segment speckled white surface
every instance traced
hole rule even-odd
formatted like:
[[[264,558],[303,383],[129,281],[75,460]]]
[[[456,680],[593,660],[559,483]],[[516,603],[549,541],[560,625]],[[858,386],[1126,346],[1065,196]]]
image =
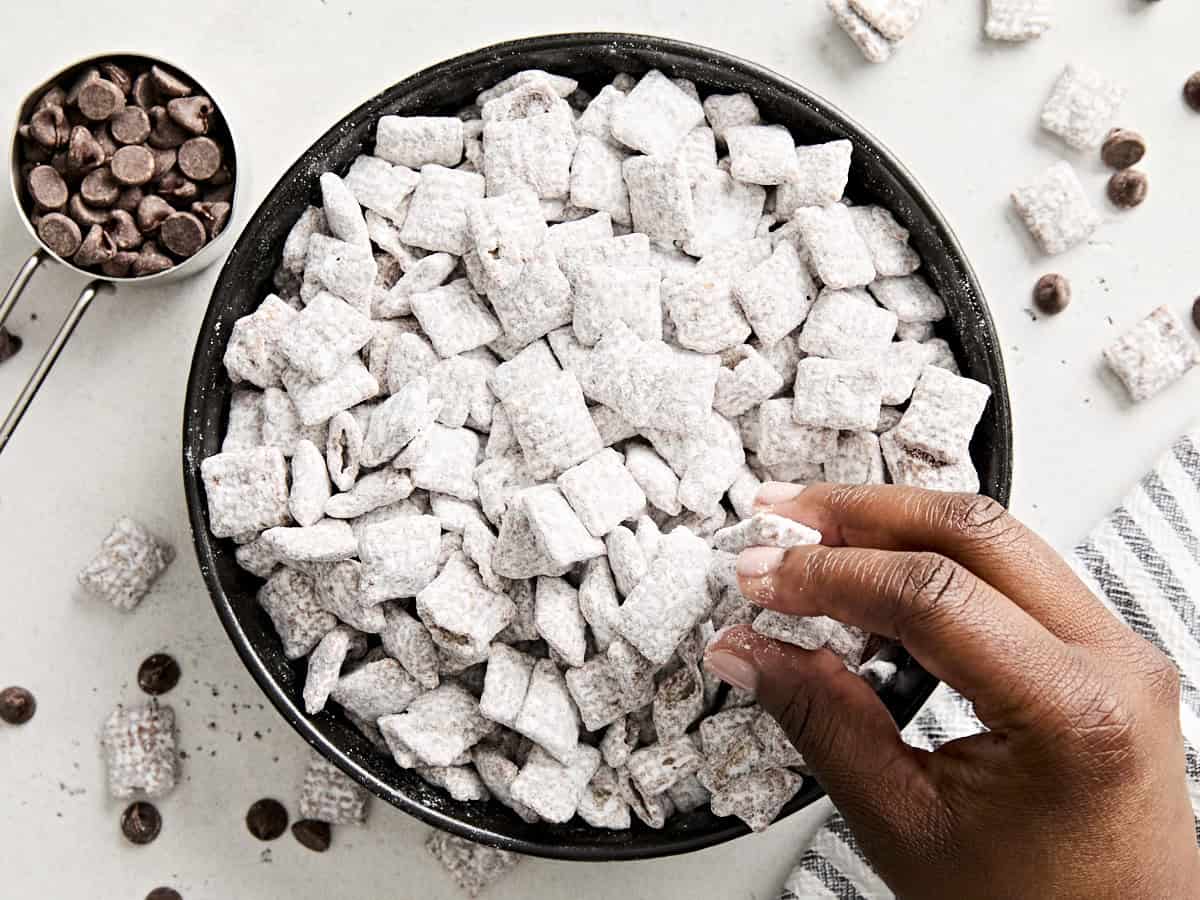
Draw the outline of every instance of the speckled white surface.
[[[652,4],[615,0],[598,7],[527,0],[491,7],[455,0],[415,8],[381,0],[221,0],[171,7],[169,27],[140,7],[61,0],[9,3],[0,41],[0,113],[9,118],[26,87],[74,57],[115,48],[170,55],[207,82],[236,125],[246,198],[232,227],[237,228],[286,166],[331,123],[378,89],[443,58],[495,41],[537,33],[601,28],[671,35],[743,55],[810,86],[861,121],[904,159],[954,224],[985,287],[1003,342],[1016,425],[1015,510],[1059,547],[1070,546],[1195,416],[1195,378],[1134,409],[1100,365],[1100,351],[1114,336],[1164,301],[1184,316],[1200,286],[1194,243],[1200,196],[1200,119],[1179,101],[1180,85],[1200,61],[1194,50],[1200,10],[1194,3],[1103,0],[1059,3],[1059,24],[1040,41],[1020,47],[982,40],[982,3],[933,0],[908,43],[885,67],[867,66],[817,0],[769,5],[739,18],[720,0]],[[312,855],[288,836],[270,845],[254,842],[241,823],[247,806],[260,796],[278,796],[294,813],[306,748],[266,704],[229,645],[208,600],[191,551],[180,474],[182,400],[188,364],[216,268],[186,283],[98,299],[0,462],[1,683],[26,684],[39,698],[38,716],[24,728],[0,728],[4,799],[0,838],[9,862],[0,895],[140,899],[157,884],[174,885],[189,900],[461,895],[422,848],[426,826],[376,802],[367,829],[338,828],[329,854]],[[797,816],[759,836],[683,858],[632,864],[523,863],[489,898],[772,898],[816,817]],[[183,684],[167,698],[177,709],[186,759],[182,786],[161,804],[165,826],[156,843],[134,849],[118,833],[119,805],[105,796],[97,732],[113,703],[140,700],[134,677],[139,660],[158,649],[173,652],[184,666]],[[1130,88],[1120,123],[1148,136],[1151,193],[1143,209],[1121,215],[1106,204],[1099,158],[1077,154],[1037,128],[1040,106],[1067,59],[1091,63]],[[73,577],[122,513],[138,518],[177,546],[179,557],[147,601],[130,616],[79,596]],[[1052,261],[1039,256],[1008,206],[1007,192],[1060,157],[1075,161],[1106,222],[1088,244]],[[0,369],[0,399],[12,398],[81,285],[75,276],[52,268],[39,272],[12,320],[27,348]],[[1054,321],[1032,321],[1026,310],[1033,281],[1048,270],[1067,274],[1076,288],[1073,306]],[[6,281],[31,247],[8,200],[0,205],[0,272]]]

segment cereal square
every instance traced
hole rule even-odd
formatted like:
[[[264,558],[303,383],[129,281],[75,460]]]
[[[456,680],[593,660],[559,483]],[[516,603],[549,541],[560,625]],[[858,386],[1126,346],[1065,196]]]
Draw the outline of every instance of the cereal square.
[[[480,437],[474,431],[464,428],[450,428],[434,422],[420,433],[392,463],[396,468],[407,469],[414,485],[419,488],[450,495],[462,500],[472,501],[478,498],[478,489],[473,476],[478,457]]]
[[[907,402],[924,368],[936,361],[938,351],[936,347],[929,344],[906,340],[890,343],[879,360],[879,370],[883,386],[883,404],[893,406]]]
[[[825,480],[831,483],[852,484],[884,484],[884,471],[879,439],[874,433],[867,431],[839,434],[836,455],[824,463]]]
[[[631,215],[634,229],[655,241],[668,242],[687,239],[694,227],[695,215],[691,185],[687,170],[678,160],[653,156],[634,156],[624,161],[622,170],[629,194]]]
[[[283,644],[285,654],[290,660],[306,656],[327,632],[337,625],[337,619],[320,605],[313,579],[295,569],[282,568],[276,571],[258,591],[257,599],[260,606],[268,613]]]
[[[237,320],[233,326],[223,360],[231,380],[235,383],[246,381],[262,389],[281,385],[280,376],[287,363],[280,348],[280,341],[297,314],[295,310],[273,294],[268,296],[254,312]]]
[[[907,322],[937,322],[946,317],[946,308],[943,300],[920,275],[911,276],[880,278],[873,282],[868,289],[881,306],[896,313],[898,321]]]
[[[358,537],[358,552],[363,564],[361,584],[368,603],[400,598],[414,597],[436,577],[441,530],[439,520],[431,516],[415,515],[399,517],[368,526],[361,531]]]
[[[705,168],[698,172],[692,180],[692,222],[682,249],[695,257],[702,257],[731,243],[753,239],[765,204],[766,191],[758,185],[737,180],[728,173],[716,168]]]
[[[733,294],[755,334],[764,345],[771,346],[783,340],[804,321],[817,295],[817,287],[793,244],[783,240],[774,249],[770,257],[736,280],[733,285]]]
[[[837,430],[806,425],[796,422],[793,416],[794,401],[787,398],[767,400],[759,406],[755,425],[758,461],[764,465],[769,466],[801,460],[814,463],[822,462],[833,456],[836,451]]]
[[[1115,115],[1125,97],[1125,89],[1090,67],[1069,63],[1059,77],[1042,111],[1041,122],[1043,128],[1057,135],[1073,148],[1082,151],[1099,147],[1112,126]]]
[[[491,101],[531,83],[537,83],[561,98],[567,97],[577,90],[578,83],[575,79],[537,69],[529,69],[520,71],[504,79],[495,85],[479,93],[476,98],[476,105],[482,108]]]
[[[352,779],[336,766],[324,759],[312,758],[307,769],[301,789],[298,812],[300,817],[337,825],[363,824],[366,820],[370,796],[368,791]]]
[[[551,659],[542,659],[535,664],[521,711],[512,729],[528,738],[554,758],[566,764],[571,759],[578,742],[578,718],[563,675]]]
[[[645,507],[646,497],[636,481],[625,466],[620,454],[611,449],[604,449],[585,461],[565,471],[557,480],[558,486],[584,525],[594,537],[602,537],[622,522],[635,518]]]
[[[877,307],[866,294],[826,289],[821,292],[809,314],[798,339],[799,349],[809,354],[835,359],[852,360],[875,359],[885,350],[895,334],[897,318],[894,312]]]
[[[856,45],[867,61],[877,64],[885,62],[889,59],[896,45],[881,34],[856,11],[852,8],[850,0],[826,0],[827,5],[833,13],[836,21],[847,35]]]
[[[548,822],[557,823],[567,822],[575,815],[584,792],[600,765],[600,753],[595,748],[580,743],[571,752],[565,762],[557,760],[539,747],[535,747],[511,787],[513,798],[531,809]]]
[[[494,724],[480,713],[477,700],[461,686],[451,683],[443,683],[439,687],[416,698],[403,713],[382,717],[378,726],[390,745],[398,739],[414,753],[420,761],[432,766],[449,766],[494,729]]]
[[[1015,191],[1011,196],[1020,216],[1044,252],[1048,254],[1061,253],[1085,241],[1100,224],[1099,215],[1090,201],[1070,163],[1060,160],[1041,176]]]
[[[550,649],[568,665],[574,667],[581,666],[585,659],[587,649],[586,624],[579,607],[578,591],[570,583],[559,577],[540,576],[537,580],[535,591],[534,623],[538,633]]]
[[[779,217],[790,219],[798,209],[806,207],[828,207],[838,203],[843,196],[849,176],[853,145],[848,140],[839,140],[823,144],[798,146],[795,151],[800,172],[795,179],[779,185],[776,192],[775,212]]]
[[[535,663],[535,659],[506,644],[496,643],[491,648],[487,663],[483,692],[480,698],[480,712],[488,718],[509,728],[514,727],[523,705],[529,686]]]
[[[763,832],[773,823],[789,800],[799,791],[803,781],[803,776],[783,768],[772,768],[764,771],[751,773],[734,779],[720,791],[712,793],[711,804],[713,814],[719,816],[735,815],[748,825],[754,832]]]
[[[416,610],[429,629],[435,642],[450,649],[464,649],[474,656],[486,657],[488,646],[493,637],[512,621],[517,611],[509,597],[487,588],[477,570],[460,555],[454,555],[432,582],[417,594]]]
[[[632,223],[628,189],[624,180],[622,165],[629,154],[603,139],[585,133],[581,138],[572,161],[570,175],[570,201],[576,206],[608,213],[613,221],[628,225]]]
[[[500,324],[480,298],[472,290],[467,280],[460,278],[445,285],[409,297],[413,312],[439,355],[445,358],[482,346],[498,338],[501,333]]]
[[[733,127],[757,125],[761,124],[761,117],[755,101],[746,92],[728,95],[712,94],[704,99],[702,106],[717,141],[724,142],[726,130]]]
[[[1053,25],[1053,13],[1052,0],[988,0],[988,15],[985,26],[986,36],[994,40],[1009,41],[1024,41],[1038,38]]]
[[[850,0],[851,7],[878,32],[887,39],[894,42],[902,41],[909,35],[917,23],[924,9],[925,0]]]
[[[978,473],[969,457],[953,463],[942,463],[922,452],[910,449],[898,441],[894,429],[879,436],[880,448],[891,480],[894,484],[951,492],[978,493],[980,485]]]
[[[286,370],[283,377],[288,395],[294,403],[297,416],[302,425],[313,426],[326,422],[337,413],[349,409],[376,396],[380,391],[379,384],[366,368],[358,356],[351,356],[340,369],[327,379],[316,381],[309,380],[295,370]]]
[[[557,488],[549,484],[543,484],[523,490],[518,498],[539,550],[557,571],[552,574],[563,574],[571,565],[604,554],[604,544],[590,534]]]
[[[390,220],[397,225],[402,225],[408,209],[408,199],[419,181],[419,174],[406,166],[394,164],[377,156],[360,155],[351,166],[343,181],[360,205]]]
[[[661,340],[663,316],[660,292],[661,277],[657,269],[650,266],[632,266],[591,265],[582,269],[576,281],[573,300],[573,327],[576,338],[586,346],[594,345],[613,321],[620,319],[642,340]]]
[[[1109,367],[1120,379],[1135,402],[1150,398],[1175,382],[1200,362],[1200,349],[1181,320],[1167,306],[1161,306],[1104,350],[1104,359]]]
[[[415,699],[422,694],[424,688],[395,660],[385,655],[354,668],[340,677],[331,692],[330,697],[347,711],[364,720],[374,722],[383,716],[401,713]]]
[[[722,273],[705,272],[698,268],[693,273],[665,281],[662,286],[662,303],[675,327],[675,341],[685,348],[706,354],[716,353],[745,342],[750,335],[750,327],[740,307],[734,298],[730,278]]]
[[[730,175],[739,181],[759,185],[776,185],[797,180],[800,175],[795,143],[786,127],[775,125],[738,125],[726,129],[723,134],[728,147],[730,162]]]
[[[370,319],[344,301],[323,290],[295,317],[279,340],[279,348],[291,366],[309,380],[320,381],[330,377],[342,367],[350,356],[364,347],[375,333]]]
[[[681,89],[658,70],[650,70],[612,111],[610,125],[613,136],[623,144],[650,155],[667,156],[674,152],[687,133],[704,121],[704,111],[699,102]]]
[[[911,402],[895,431],[896,439],[911,449],[920,451],[941,462],[954,464],[967,458],[970,439],[992,392],[988,386],[932,365],[926,367],[916,385]]]
[[[908,276],[921,266],[920,256],[909,245],[910,232],[899,224],[890,211],[876,205],[850,207],[851,218],[867,246],[879,278]]]
[[[603,446],[593,421],[588,413],[582,390],[574,376],[567,372],[561,372],[556,375],[548,375],[540,385],[522,390],[505,398],[503,404],[515,436],[523,451],[526,465],[533,476],[540,479],[552,478],[593,455]]]
[[[426,843],[428,850],[469,898],[476,898],[490,885],[502,879],[522,859],[519,855],[500,849],[476,843],[436,829],[430,835]]]
[[[401,235],[402,242],[427,250],[462,255],[468,245],[466,210],[470,202],[484,197],[485,185],[484,178],[478,174],[448,169],[436,164],[427,164],[421,167],[421,178],[413,193]]]
[[[506,288],[514,283],[544,240],[548,230],[541,213],[537,195],[527,188],[520,188],[501,196],[495,196],[473,200],[467,206],[467,226],[472,248],[479,257],[482,269],[490,284],[496,288]]]
[[[544,243],[524,267],[516,279],[507,287],[492,287],[489,298],[505,334],[516,348],[523,347],[571,321],[573,308],[570,284],[560,268],[552,248]]]
[[[129,517],[121,517],[103,542],[100,550],[78,576],[78,581],[90,595],[110,602],[114,607],[128,611],[137,607],[174,558],[174,549]]]
[[[542,200],[565,200],[570,192],[570,168],[577,141],[569,109],[558,99],[558,109],[522,118],[503,120],[486,120],[483,135],[483,168],[488,196],[497,196],[523,187],[530,189]],[[504,98],[493,103],[503,103]]]
[[[855,226],[848,208],[840,204],[834,204],[826,208],[802,207],[795,212],[793,219],[797,222],[803,242],[815,271],[827,288],[836,290],[867,285],[875,279],[876,275],[870,252]]]
[[[115,799],[128,799],[140,793],[154,799],[166,796],[174,789],[178,776],[179,762],[176,743],[175,716],[172,707],[161,705],[154,700],[143,706],[117,707],[106,720],[101,739],[107,768],[109,793]]]
[[[825,359],[813,356],[800,360],[795,384],[793,418],[802,425],[853,431],[872,428],[877,421],[882,400],[882,384],[878,364],[871,360],[847,360]]]
[[[211,530],[216,537],[230,537],[262,530],[289,522],[287,475],[287,465],[281,452],[274,447],[218,454],[203,461],[200,467],[208,501]]]
[[[417,170],[429,164],[450,167],[456,166],[463,157],[463,123],[456,117],[399,116],[387,115],[380,118],[376,127],[375,156],[393,164]]]
[[[727,418],[736,418],[779,392],[783,386],[783,379],[766,358],[747,344],[727,351],[725,365],[719,370],[713,406],[716,411]]]
[[[313,234],[310,239],[305,263],[302,299],[307,302],[323,289],[342,299],[364,314],[369,311],[378,267],[369,245],[354,244],[321,234]]]

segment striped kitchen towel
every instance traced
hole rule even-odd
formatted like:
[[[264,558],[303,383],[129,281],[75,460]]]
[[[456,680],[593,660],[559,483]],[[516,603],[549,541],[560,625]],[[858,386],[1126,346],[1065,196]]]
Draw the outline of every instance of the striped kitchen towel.
[[[1200,428],[1181,437],[1155,468],[1073,553],[1070,562],[1095,594],[1136,632],[1171,657],[1181,672],[1181,720],[1187,750],[1186,763],[1194,810],[1200,815],[1200,672],[1200,470]],[[842,816],[834,814],[796,865],[784,885],[778,900],[837,898],[841,900],[877,900],[894,896],[864,859]],[[984,730],[965,698],[943,685],[903,733],[910,744],[926,749]]]

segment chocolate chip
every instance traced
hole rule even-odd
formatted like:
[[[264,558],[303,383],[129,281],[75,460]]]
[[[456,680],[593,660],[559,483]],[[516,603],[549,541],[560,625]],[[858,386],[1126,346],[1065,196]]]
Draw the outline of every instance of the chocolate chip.
[[[172,120],[193,134],[202,135],[208,132],[211,117],[214,111],[214,105],[210,98],[202,95],[172,99],[167,105],[167,110]]]
[[[1183,91],[1184,98],[1188,105],[1195,111],[1200,112],[1200,70],[1190,76],[1184,86]]]
[[[84,177],[80,186],[80,192],[84,200],[91,206],[109,207],[117,200],[122,186],[114,176],[112,170],[106,166],[94,170]]]
[[[124,95],[129,95],[132,85],[132,77],[128,70],[113,62],[106,62],[99,66],[100,74],[109,81],[116,85]]]
[[[77,175],[83,175],[102,165],[105,161],[105,150],[90,130],[83,126],[77,126],[72,129],[67,151],[67,166],[69,171]]]
[[[253,836],[262,841],[269,841],[274,840],[281,836],[287,828],[288,820],[288,813],[282,804],[273,799],[267,798],[256,801],[250,808],[246,816],[246,825]]]
[[[142,801],[131,803],[124,811],[121,817],[121,829],[125,838],[135,845],[143,845],[148,844],[155,840],[161,831],[161,817],[159,812],[153,804]]]
[[[204,196],[204,202],[209,203],[231,203],[233,196],[233,186],[230,184],[225,184],[207,192]]]
[[[138,145],[120,147],[114,154],[110,164],[111,172],[117,181],[126,186],[139,186],[147,183],[153,178],[155,170],[155,156],[148,148]]]
[[[147,140],[151,132],[151,125],[148,113],[139,106],[127,106],[114,115],[109,124],[113,137],[122,144],[141,144]]]
[[[159,180],[174,167],[177,161],[178,151],[172,148],[162,148],[164,149],[151,148],[151,152],[155,155],[155,170],[154,179]]]
[[[131,274],[135,276],[142,276],[156,274],[173,267],[174,263],[171,258],[162,253],[153,241],[148,241],[143,246],[131,269]]]
[[[1146,198],[1148,191],[1148,177],[1142,172],[1135,169],[1127,169],[1118,172],[1109,179],[1107,190],[1109,199],[1117,207],[1123,209],[1129,209],[1140,205]]]
[[[66,105],[66,91],[60,86],[54,85],[45,92],[37,102],[35,106],[35,111],[52,106],[63,107]]]
[[[227,202],[198,202],[192,204],[191,212],[199,218],[204,225],[210,241],[216,238],[224,229],[228,222],[231,212],[231,205]]]
[[[58,151],[52,155],[50,162],[51,167],[55,169],[59,174],[65,177],[69,172],[69,163],[67,151]]]
[[[148,657],[143,661],[138,670],[138,685],[145,693],[156,696],[167,693],[177,685],[181,675],[180,667],[176,660],[168,654],[162,653],[157,653]]]
[[[30,194],[36,204],[42,209],[54,210],[63,208],[69,199],[67,186],[61,174],[54,167],[47,165],[41,165],[36,167],[30,172],[26,182]]]
[[[49,162],[52,152],[32,139],[29,124],[19,126],[18,133],[22,142],[22,157],[25,161],[36,163]]]
[[[158,193],[164,197],[178,201],[191,201],[198,195],[198,188],[195,183],[189,180],[180,171],[172,170],[164,174],[158,181]]]
[[[108,162],[112,157],[119,145],[113,138],[107,125],[103,124],[95,126],[92,133],[98,143],[102,148],[104,152],[104,162]]]
[[[160,228],[160,239],[166,248],[179,257],[191,257],[206,243],[207,238],[204,225],[198,217],[190,213],[182,212],[175,212],[163,221]]]
[[[67,216],[60,213],[51,213],[41,218],[37,226],[38,235],[51,251],[61,258],[69,260],[80,248],[83,235],[78,224]]]
[[[1102,161],[1107,165],[1118,170],[1126,169],[1136,164],[1144,157],[1147,147],[1144,138],[1135,131],[1119,128],[1114,128],[1108,133],[1101,150]]]
[[[80,267],[86,267],[100,264],[111,258],[118,251],[111,236],[99,225],[93,225],[87,233],[72,260],[74,264]]]
[[[10,725],[23,725],[32,719],[36,711],[36,701],[31,692],[24,688],[17,686],[9,686],[0,691],[0,720]]]
[[[1061,312],[1067,308],[1071,299],[1071,291],[1069,282],[1064,276],[1057,274],[1047,274],[1039,279],[1034,289],[1033,298],[1036,307],[1042,312],[1048,315],[1053,315]]]
[[[1198,329],[1200,329],[1200,298],[1198,298],[1193,302],[1192,313],[1192,318],[1193,322]]]
[[[76,193],[69,199],[67,206],[67,214],[82,227],[88,227],[105,223],[111,214],[107,209],[95,209],[86,204],[80,194]]]
[[[18,336],[11,333],[4,327],[0,326],[0,364],[18,353],[23,345],[22,339]]]
[[[144,232],[149,233],[159,228],[163,221],[175,212],[174,208],[165,200],[157,195],[153,194],[144,197],[138,207],[136,215],[139,228]]]
[[[163,106],[156,106],[149,110],[152,127],[151,133],[148,139],[150,146],[161,149],[180,147],[191,135],[171,119]]]
[[[80,93],[85,86],[95,80],[99,79],[101,76],[98,68],[93,67],[82,71],[65,94],[65,105],[74,106],[77,104]]]
[[[190,95],[192,91],[191,86],[181,79],[159,66],[151,66],[150,74],[160,95],[170,98],[184,97]]]
[[[50,150],[66,146],[70,136],[70,127],[63,109],[57,106],[52,106],[36,111],[29,121],[29,134],[37,143]]]
[[[196,137],[185,142],[178,150],[178,164],[181,171],[190,179],[197,181],[206,181],[216,174],[221,165],[222,155],[220,146],[209,137]]]
[[[181,894],[172,888],[168,887],[156,887],[147,894],[145,900],[183,900]]]
[[[141,245],[143,237],[131,213],[125,210],[113,209],[110,215],[110,219],[103,227],[111,236],[116,247],[120,251],[134,250]]]
[[[139,257],[139,253],[132,251],[118,251],[112,258],[101,264],[101,272],[108,277],[123,278],[129,276],[135,263]]]
[[[159,104],[160,98],[149,71],[136,76],[131,91],[131,98],[136,105],[147,110]]]
[[[329,823],[319,821],[311,819],[302,819],[292,825],[291,830],[294,837],[303,847],[316,852],[325,852],[331,845],[331,829]]]
[[[210,186],[215,187],[230,185],[233,179],[231,170],[226,166],[222,166],[215,175],[208,180]]]
[[[124,93],[114,83],[102,78],[97,78],[82,86],[78,96],[77,105],[80,112],[91,121],[105,121],[125,105]]]
[[[122,189],[117,199],[113,205],[113,209],[120,209],[135,214],[145,194],[141,187],[133,186]]]

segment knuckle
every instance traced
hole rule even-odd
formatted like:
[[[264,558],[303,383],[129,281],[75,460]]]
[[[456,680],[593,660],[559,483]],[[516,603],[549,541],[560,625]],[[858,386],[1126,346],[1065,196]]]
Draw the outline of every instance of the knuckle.
[[[1063,736],[1065,745],[1070,751],[1084,753],[1092,764],[1105,766],[1106,770],[1125,765],[1134,758],[1138,747],[1139,717],[1136,703],[1131,703],[1128,695],[1092,665],[1081,659],[1076,664],[1065,667],[1062,678],[1054,689],[1058,696],[1055,705],[1065,725]]]
[[[899,599],[898,621],[913,624],[928,624],[939,619],[968,602],[973,591],[967,573],[950,559],[934,553],[919,553],[912,556],[905,569]]]
[[[989,541],[1003,537],[1015,527],[1015,523],[1004,506],[992,498],[982,495],[955,494],[947,496],[945,514],[953,529],[972,541]]]
[[[1181,696],[1181,678],[1179,670],[1173,661],[1159,649],[1143,641],[1135,670],[1153,702],[1161,705],[1173,712],[1178,708]]]

